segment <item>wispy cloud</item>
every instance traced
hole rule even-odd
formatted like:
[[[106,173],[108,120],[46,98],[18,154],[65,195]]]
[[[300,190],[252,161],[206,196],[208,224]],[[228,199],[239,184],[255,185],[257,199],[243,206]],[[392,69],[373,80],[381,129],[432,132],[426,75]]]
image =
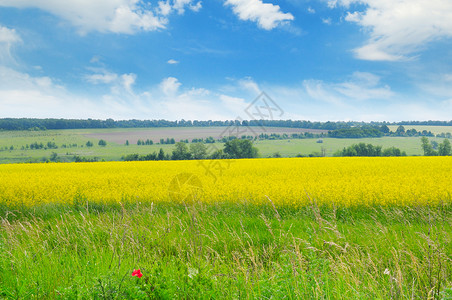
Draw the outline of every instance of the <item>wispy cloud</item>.
[[[7,63],[12,62],[13,58],[11,54],[11,49],[14,45],[19,43],[23,41],[22,40],[19,35],[15,30],[16,29],[11,29],[0,25],[0,63]]]
[[[328,83],[321,80],[305,80],[303,84],[308,94],[313,98],[319,100],[324,101],[338,105],[343,105],[353,100],[357,101],[372,100],[381,100],[390,99],[394,94],[389,86],[380,83],[380,77],[370,73],[364,72],[354,72],[346,81],[337,83]]]
[[[109,84],[117,80],[118,78],[118,74],[110,72],[102,68],[90,68],[88,69],[92,71],[95,73],[83,75],[83,78],[90,83],[95,84]]]

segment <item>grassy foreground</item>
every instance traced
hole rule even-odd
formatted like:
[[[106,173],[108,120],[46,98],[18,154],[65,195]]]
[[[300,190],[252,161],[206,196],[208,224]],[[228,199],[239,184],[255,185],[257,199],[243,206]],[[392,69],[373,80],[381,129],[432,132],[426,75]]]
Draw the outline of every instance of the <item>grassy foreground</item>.
[[[430,207],[358,207],[350,208],[318,207],[315,203],[300,209],[276,208],[272,205],[238,204],[192,204],[187,206],[166,204],[137,204],[126,207],[118,205],[98,205],[90,203],[61,206],[52,204],[16,211],[0,210],[0,298],[13,299],[146,299],[150,298],[229,299],[414,299],[452,298],[452,209],[450,205]],[[131,276],[133,269],[140,269],[144,277],[139,278]]]

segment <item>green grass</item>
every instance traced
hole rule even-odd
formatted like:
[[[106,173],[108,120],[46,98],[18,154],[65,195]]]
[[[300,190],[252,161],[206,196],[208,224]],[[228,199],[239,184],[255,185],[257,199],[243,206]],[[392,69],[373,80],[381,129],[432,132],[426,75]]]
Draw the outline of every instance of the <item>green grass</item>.
[[[96,157],[100,160],[120,160],[122,155],[137,153],[141,155],[158,152],[161,147],[167,153],[171,153],[175,145],[163,145],[155,144],[151,146],[139,146],[132,144],[127,146],[109,141],[106,147],[101,147],[97,145],[98,140],[87,136],[87,134],[102,133],[133,132],[142,129],[79,129],[77,130],[20,131],[0,131],[0,149],[8,146],[8,150],[0,151],[0,163],[17,163],[30,161],[35,162],[47,160],[53,152],[57,153],[60,159],[64,161],[71,161],[75,155],[82,157],[92,158]],[[327,156],[331,156],[335,152],[353,144],[363,142],[381,146],[385,148],[394,146],[406,151],[408,155],[422,155],[420,137],[384,137],[382,138],[352,139],[337,139],[325,138],[322,144],[316,143],[317,139],[272,140],[256,141],[255,144],[262,157],[268,157],[278,152],[282,157],[293,157],[299,154],[308,155],[314,152],[320,152],[323,146]],[[36,142],[41,143],[55,142],[59,149],[35,150],[21,150],[21,147]],[[63,144],[69,145],[75,143],[78,147],[70,148],[61,148]],[[85,147],[88,140],[94,143],[94,147]],[[433,141],[442,142],[441,138],[429,138]],[[157,127],[149,130],[149,132],[158,131]],[[222,144],[218,142],[217,147],[221,148]],[[10,146],[14,146],[14,150],[9,150]]]
[[[98,140],[86,137],[85,134],[103,132],[114,132],[119,129],[81,129],[79,130],[59,130],[37,131],[0,131],[0,148],[14,146],[15,150],[6,150],[0,151],[0,163],[12,163],[44,160],[49,158],[52,152],[57,153],[61,160],[71,160],[75,154],[82,157],[92,158],[96,157],[100,159],[111,160],[120,160],[121,156],[133,153],[146,154],[156,151],[157,153],[161,147],[167,152],[171,152],[173,145],[164,145],[142,146],[133,145],[127,146],[120,144],[109,142],[106,147],[97,146]],[[59,148],[57,149],[21,150],[21,146],[29,145],[34,142],[46,144],[54,141]],[[69,145],[76,143],[78,147],[64,148],[60,147],[64,144]],[[94,147],[85,147],[88,140],[94,143]]]
[[[47,206],[16,210],[0,209],[0,298],[13,299],[210,299],[409,299],[446,298],[452,296],[452,245],[452,208],[448,206],[438,207],[372,207],[350,208],[318,207],[314,205],[298,210],[269,206],[215,204],[207,206],[200,204],[186,206],[170,205],[133,205],[129,207],[96,205],[79,201],[75,206]],[[140,279],[131,276],[133,269],[141,269],[144,276]]]
[[[322,146],[326,151],[326,155],[331,156],[338,150],[340,150],[353,144],[362,143],[366,143],[383,146],[383,148],[395,147],[399,148],[407,153],[407,155],[424,155],[421,146],[420,137],[383,137],[381,138],[346,139],[324,138],[322,143],[317,143],[317,139],[310,139],[280,140],[274,141],[272,140],[258,141],[254,143],[263,157],[266,157],[275,153],[278,152],[283,156],[293,157],[299,154],[307,155],[313,152],[321,152]],[[439,138],[428,138],[432,141],[442,142],[443,139]]]

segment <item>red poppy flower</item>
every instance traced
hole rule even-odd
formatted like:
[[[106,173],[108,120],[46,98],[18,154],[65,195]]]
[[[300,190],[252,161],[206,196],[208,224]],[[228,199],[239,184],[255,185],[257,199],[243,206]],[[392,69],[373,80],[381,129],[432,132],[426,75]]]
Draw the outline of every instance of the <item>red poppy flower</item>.
[[[140,270],[141,269],[136,270],[134,269],[133,273],[132,271],[132,276],[138,276],[136,277],[141,278],[143,275]]]

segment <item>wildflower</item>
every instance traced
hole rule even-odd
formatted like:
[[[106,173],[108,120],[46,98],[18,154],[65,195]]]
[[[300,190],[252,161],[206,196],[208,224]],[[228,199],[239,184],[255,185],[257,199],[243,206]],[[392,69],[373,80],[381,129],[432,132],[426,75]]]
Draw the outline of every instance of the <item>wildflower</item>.
[[[132,271],[132,276],[138,276],[136,277],[141,278],[143,275],[140,270],[141,269],[136,270],[134,269],[133,273]]]

